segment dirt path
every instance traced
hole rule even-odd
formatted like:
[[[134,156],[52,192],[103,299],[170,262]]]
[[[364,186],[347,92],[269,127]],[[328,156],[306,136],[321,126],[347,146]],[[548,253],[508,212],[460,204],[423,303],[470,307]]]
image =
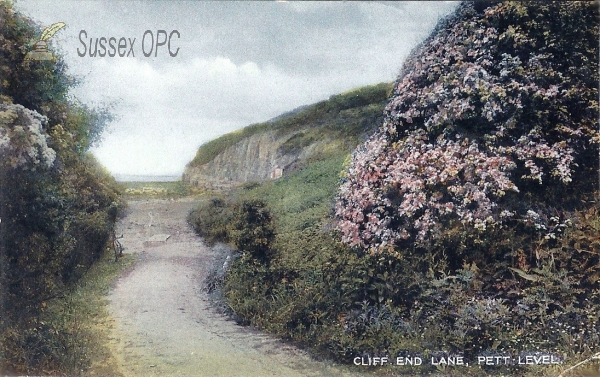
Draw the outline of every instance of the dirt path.
[[[237,325],[217,313],[209,304],[207,295],[202,291],[202,284],[215,255],[185,223],[185,216],[195,203],[188,199],[175,200],[143,200],[130,202],[129,214],[119,223],[119,232],[124,234],[122,242],[126,253],[136,253],[139,259],[133,269],[120,278],[109,296],[109,309],[115,323],[110,347],[115,355],[125,376],[246,376],[358,376],[360,367],[346,368],[312,360],[306,353],[271,337]]]

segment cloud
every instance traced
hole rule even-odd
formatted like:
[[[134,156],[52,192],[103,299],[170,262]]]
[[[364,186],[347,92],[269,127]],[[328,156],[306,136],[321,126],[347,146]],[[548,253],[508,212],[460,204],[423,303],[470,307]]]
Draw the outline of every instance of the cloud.
[[[85,96],[88,102],[114,101],[119,100],[115,110],[119,117],[119,122],[113,125],[100,146],[94,150],[100,160],[114,173],[123,174],[145,173],[153,171],[157,174],[179,174],[185,164],[192,159],[198,146],[222,134],[250,124],[266,120],[290,109],[291,104],[313,103],[321,97],[314,89],[316,83],[314,78],[308,77],[289,76],[272,66],[263,68],[252,62],[236,65],[227,58],[217,57],[209,59],[196,59],[186,62],[175,63],[162,70],[155,69],[147,62],[131,59],[110,63],[101,60],[95,63],[94,74],[78,96]],[[99,90],[89,91],[89,87],[95,87]]]
[[[93,152],[110,171],[117,174],[181,174],[186,162],[192,159],[199,145],[227,132],[271,118],[302,105],[313,103],[358,86],[394,80],[406,55],[431,29],[439,16],[449,11],[453,6],[445,3],[289,2],[160,2],[55,1],[48,7],[44,1],[16,2],[18,7],[45,25],[60,21],[68,23],[65,30],[57,33],[54,43],[63,53],[71,71],[82,79],[82,84],[72,92],[85,103],[116,103],[115,111],[119,117]],[[90,37],[117,37],[137,38],[136,58],[81,58],[75,51],[81,46],[78,35],[84,28]],[[146,59],[141,53],[141,40],[144,30],[179,30],[181,37],[175,41],[181,52],[174,59],[166,53]]]
[[[158,174],[179,174],[184,165],[193,158],[198,146],[222,134],[256,122],[267,120],[293,108],[294,104],[314,103],[323,95],[314,89],[317,85],[316,80],[310,77],[289,76],[274,67],[262,68],[252,62],[236,65],[226,58],[217,57],[209,60],[195,59],[186,63],[173,64],[162,72],[152,68],[148,63],[133,60],[102,67],[102,73],[94,76],[95,85],[103,90],[86,91],[89,103],[118,99],[121,105],[115,109],[120,117],[119,122],[113,125],[109,134],[105,136],[102,145],[94,151],[102,162],[115,173],[129,174],[154,171]],[[335,86],[336,80],[330,80],[329,85]],[[94,84],[90,80],[88,87]]]

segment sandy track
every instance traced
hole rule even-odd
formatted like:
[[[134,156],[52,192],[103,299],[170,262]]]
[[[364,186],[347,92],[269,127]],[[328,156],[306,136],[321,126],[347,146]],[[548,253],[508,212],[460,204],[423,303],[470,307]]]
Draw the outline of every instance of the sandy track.
[[[211,248],[206,247],[185,222],[186,215],[195,203],[188,199],[176,200],[149,200],[131,201],[128,215],[119,223],[119,233],[123,233],[124,252],[137,254],[138,261],[130,271],[121,276],[109,297],[109,311],[115,322],[110,346],[125,376],[301,376],[359,376],[359,367],[347,368],[315,361],[302,351],[257,331],[239,326],[221,315],[210,306],[207,295],[202,290],[202,285],[215,254]],[[148,239],[164,239],[148,243]]]

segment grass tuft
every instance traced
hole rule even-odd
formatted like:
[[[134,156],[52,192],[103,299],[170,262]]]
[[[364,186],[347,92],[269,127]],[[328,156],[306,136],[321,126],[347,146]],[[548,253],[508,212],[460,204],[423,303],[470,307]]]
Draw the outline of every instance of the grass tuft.
[[[110,348],[110,336],[112,321],[107,308],[107,297],[111,288],[118,277],[135,263],[135,257],[131,255],[125,255],[115,263],[113,251],[107,251],[103,257],[92,266],[84,277],[62,297],[51,300],[46,303],[40,319],[40,324],[47,327],[52,336],[47,339],[48,347],[56,351],[56,355],[63,370],[50,371],[54,373],[66,374],[71,376],[84,375],[93,370],[95,375],[106,376],[123,376]]]

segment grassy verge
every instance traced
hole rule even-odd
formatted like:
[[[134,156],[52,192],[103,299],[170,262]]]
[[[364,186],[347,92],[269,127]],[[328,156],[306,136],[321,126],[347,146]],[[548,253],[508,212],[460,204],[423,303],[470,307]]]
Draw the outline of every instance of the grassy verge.
[[[173,199],[191,196],[195,196],[203,194],[203,191],[184,184],[180,181],[175,181],[171,182],[122,182],[120,183],[124,189],[124,197],[127,199],[141,199],[146,198],[169,199]]]
[[[115,263],[112,251],[108,251],[102,258],[93,265],[85,276],[63,297],[54,299],[46,303],[39,323],[53,330],[52,344],[48,347],[53,347],[64,369],[61,374],[65,373],[70,376],[123,376],[119,371],[118,364],[111,352],[109,347],[111,326],[111,321],[107,308],[107,296],[111,287],[121,273],[135,263],[135,257],[127,254]]]

